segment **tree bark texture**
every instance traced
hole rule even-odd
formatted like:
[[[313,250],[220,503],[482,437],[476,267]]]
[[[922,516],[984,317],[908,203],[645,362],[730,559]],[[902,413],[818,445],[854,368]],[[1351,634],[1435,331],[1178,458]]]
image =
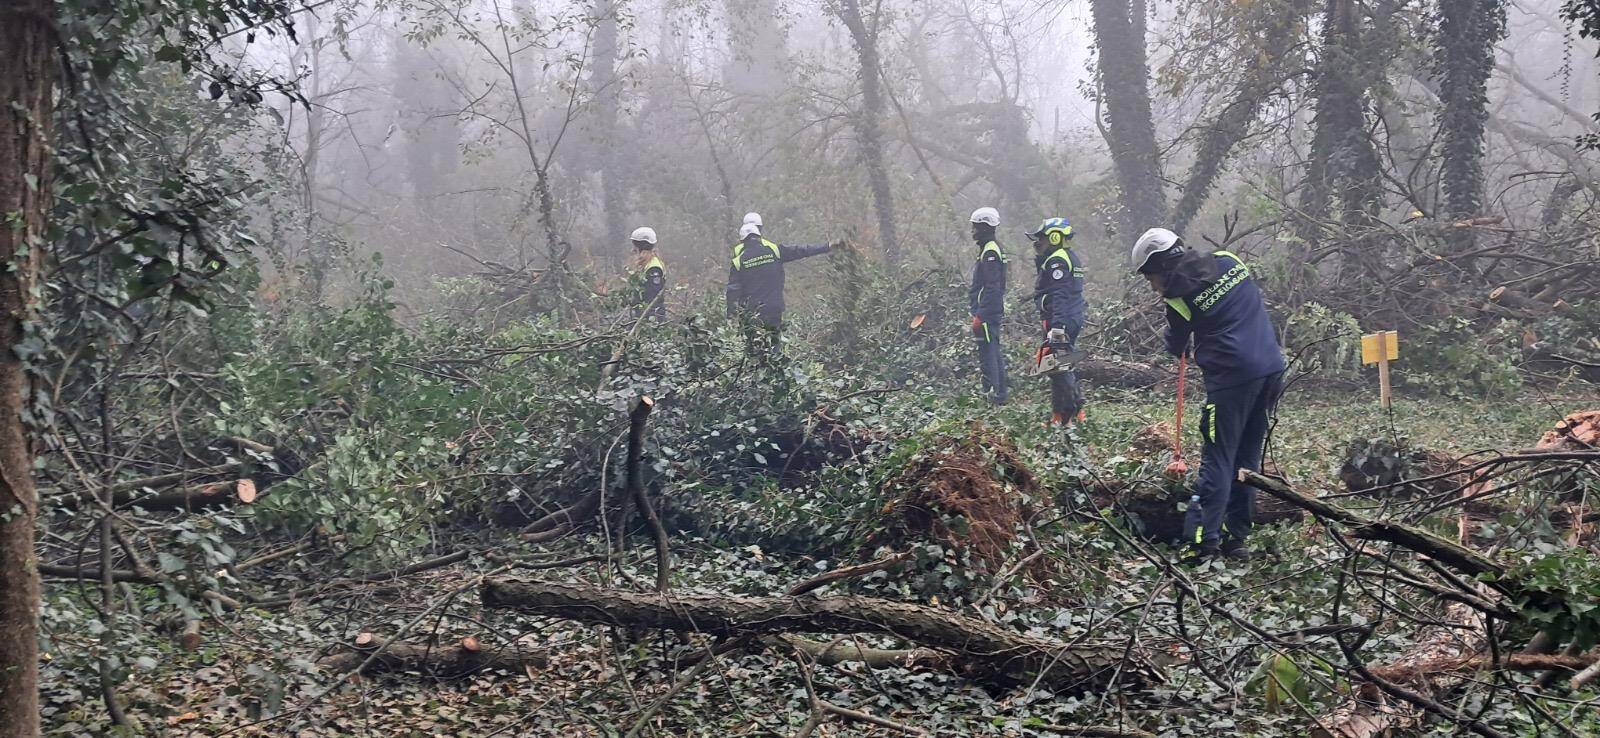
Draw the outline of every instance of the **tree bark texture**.
[[[627,258],[631,250],[627,240],[628,219],[624,181],[619,171],[617,150],[618,140],[617,133],[621,88],[617,67],[619,48],[619,29],[622,0],[595,0],[592,11],[594,24],[593,65],[588,81],[590,97],[594,106],[591,132],[591,144],[601,183],[601,219],[605,224],[607,244],[606,250],[617,255],[619,260]]]
[[[1181,234],[1204,204],[1230,153],[1246,136],[1268,97],[1278,90],[1290,75],[1284,60],[1297,59],[1300,49],[1295,36],[1303,26],[1307,0],[1294,0],[1286,12],[1277,5],[1264,6],[1267,17],[1262,21],[1255,43],[1243,50],[1247,54],[1254,52],[1246,70],[1234,88],[1229,102],[1205,127],[1178,202],[1171,215],[1172,229]]]
[[[899,264],[899,246],[896,235],[893,195],[884,149],[882,125],[885,108],[878,40],[882,19],[881,10],[875,14],[870,27],[858,0],[842,0],[837,14],[850,32],[857,54],[863,97],[862,109],[857,113],[854,121],[863,160],[868,172],[869,184],[878,221],[879,237],[886,263],[892,266]]]
[[[1314,128],[1308,172],[1301,196],[1301,208],[1307,220],[1301,231],[1308,241],[1316,241],[1321,225],[1333,211],[1336,198],[1341,208],[1341,221],[1348,225],[1369,223],[1381,203],[1381,172],[1377,152],[1366,132],[1366,109],[1372,62],[1363,60],[1365,54],[1358,5],[1355,0],[1327,0],[1324,10],[1321,51],[1313,91],[1315,101]]]
[[[30,738],[39,734],[37,621],[39,606],[39,580],[34,558],[34,524],[38,504],[33,474],[33,455],[27,426],[29,382],[26,364],[15,350],[25,338],[35,308],[31,292],[35,286],[51,188],[52,99],[56,73],[53,36],[57,6],[48,0],[21,0],[9,3],[0,25],[0,59],[5,59],[6,70],[0,74],[0,221],[0,257],[4,262],[0,272],[0,436],[0,737]]]
[[[1482,168],[1485,128],[1488,117],[1487,85],[1495,66],[1495,47],[1508,31],[1504,0],[1440,0],[1438,7],[1439,13],[1434,62],[1442,106],[1439,113],[1442,160],[1440,177],[1445,197],[1444,216],[1454,219],[1470,218],[1480,214],[1484,186]]]
[[[1156,143],[1148,79],[1148,63],[1145,45],[1144,4],[1136,0],[1092,0],[1094,27],[1099,53],[1098,70],[1104,107],[1105,131],[1122,197],[1119,224],[1122,239],[1133,239],[1145,229],[1161,225],[1166,212],[1166,199],[1160,173],[1160,154]]]
[[[1023,687],[1035,682],[1058,692],[1081,692],[1106,688],[1114,684],[1141,685],[1160,681],[1159,672],[1139,651],[1122,644],[1102,645],[1074,644],[1028,635],[935,607],[850,595],[822,597],[749,597],[680,593],[668,596],[602,588],[584,584],[489,579],[479,592],[485,607],[512,609],[535,616],[564,618],[593,624],[697,632],[719,636],[801,633],[886,633],[929,648],[951,652],[968,676],[992,684]]]

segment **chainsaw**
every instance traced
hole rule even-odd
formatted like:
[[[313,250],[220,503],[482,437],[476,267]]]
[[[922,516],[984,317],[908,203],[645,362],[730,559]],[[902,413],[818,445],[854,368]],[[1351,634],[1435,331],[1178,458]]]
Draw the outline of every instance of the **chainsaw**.
[[[1048,377],[1069,371],[1086,356],[1086,352],[1077,349],[1061,352],[1051,350],[1051,345],[1060,345],[1066,342],[1065,332],[1060,328],[1051,330],[1047,336],[1047,342],[1040,347],[1036,355],[1036,365],[1034,376]]]

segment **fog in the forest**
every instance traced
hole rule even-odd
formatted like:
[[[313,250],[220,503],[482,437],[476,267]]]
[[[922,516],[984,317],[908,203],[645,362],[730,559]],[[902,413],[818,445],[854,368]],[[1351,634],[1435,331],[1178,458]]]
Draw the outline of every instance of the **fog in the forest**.
[[[547,267],[560,254],[575,268],[611,275],[629,253],[625,235],[640,224],[655,227],[681,284],[702,288],[714,281],[744,211],[763,212],[770,231],[801,242],[843,236],[876,246],[882,229],[878,207],[889,207],[904,262],[965,261],[965,215],[979,205],[999,207],[1007,235],[1050,215],[1073,219],[1083,248],[1102,263],[1121,258],[1130,235],[1117,236],[1118,185],[1111,150],[1095,120],[1114,95],[1097,76],[1101,62],[1089,3],[955,1],[858,3],[753,1],[570,3],[442,0],[307,11],[294,46],[252,46],[250,60],[280,75],[298,77],[306,101],[269,100],[280,126],[274,178],[290,180],[306,206],[289,215],[264,215],[292,262],[318,264],[328,253],[378,251],[411,296],[406,284],[483,271],[478,259],[518,269]],[[1238,212],[1245,228],[1281,218],[1248,237],[1263,245],[1294,231],[1284,212],[1298,207],[1312,145],[1318,36],[1326,19],[1309,9],[1281,33],[1261,28],[1258,4],[1180,2],[1152,6],[1144,39],[1158,169],[1167,203],[1198,197],[1192,230],[1219,233],[1224,215]],[[1558,171],[1589,166],[1570,141],[1596,128],[1589,114],[1600,107],[1593,43],[1573,37],[1551,1],[1513,3],[1489,88],[1482,213],[1532,225]],[[1389,180],[1380,215],[1394,221],[1442,206],[1433,74],[1417,12],[1395,12],[1381,34],[1388,45],[1364,107]],[[861,56],[845,18],[854,12],[883,72],[877,111],[863,111]],[[1189,177],[1201,156],[1217,173],[1210,183]],[[1221,116],[1240,104],[1258,109],[1240,125]],[[1222,152],[1206,133],[1220,126],[1234,129]],[[888,193],[874,192],[872,166],[883,167]],[[876,140],[882,163],[874,166],[864,143]]]

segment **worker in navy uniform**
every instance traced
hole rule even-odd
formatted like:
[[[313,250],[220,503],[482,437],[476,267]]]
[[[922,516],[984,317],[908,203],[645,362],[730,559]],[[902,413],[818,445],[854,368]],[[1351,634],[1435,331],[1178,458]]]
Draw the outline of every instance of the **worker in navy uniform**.
[[[1252,526],[1255,490],[1237,481],[1238,469],[1259,471],[1272,412],[1282,390],[1282,376],[1287,366],[1260,290],[1243,259],[1225,250],[1207,254],[1189,249],[1174,232],[1157,227],[1140,236],[1133,249],[1132,262],[1166,303],[1166,350],[1181,357],[1193,342],[1193,357],[1203,373],[1207,401],[1200,416],[1204,455],[1195,491],[1200,509],[1189,511],[1194,558],[1202,560],[1220,555],[1235,559],[1249,559],[1246,541]]]
[[[657,236],[653,228],[641,227],[634,230],[630,238],[634,251],[629,277],[630,285],[634,290],[636,301],[633,307],[634,319],[647,316],[657,321],[664,321],[666,317],[665,297],[664,292],[666,284],[664,264],[656,252]]]
[[[782,320],[784,309],[785,263],[826,253],[842,244],[779,244],[762,237],[760,216],[755,213],[747,214],[739,232],[740,240],[731,247],[731,256],[726,294],[727,309],[730,316],[749,316],[754,318],[759,330],[763,330],[773,352],[779,351]]]
[[[1036,355],[1037,372],[1048,376],[1051,388],[1051,424],[1060,425],[1082,420],[1084,401],[1072,363],[1077,339],[1086,321],[1087,305],[1083,292],[1084,266],[1081,257],[1070,248],[1073,231],[1069,220],[1057,217],[1044,220],[1038,229],[1027,235],[1033,240],[1037,272],[1034,299],[1039,309],[1044,340]]]
[[[1002,405],[1008,400],[1008,386],[1001,337],[1001,326],[1004,316],[1004,300],[1007,284],[1007,258],[995,237],[1000,221],[998,211],[990,206],[974,210],[970,218],[973,238],[978,249],[969,294],[969,308],[972,330],[976,344],[983,390],[993,404]]]

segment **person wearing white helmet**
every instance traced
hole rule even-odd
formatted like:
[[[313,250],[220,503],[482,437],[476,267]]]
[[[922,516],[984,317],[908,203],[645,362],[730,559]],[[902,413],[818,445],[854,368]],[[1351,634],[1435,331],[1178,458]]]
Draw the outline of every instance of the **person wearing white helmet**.
[[[983,390],[993,404],[1002,405],[1007,401],[1008,388],[1001,336],[1001,326],[1004,315],[1004,298],[1007,286],[1007,258],[995,237],[1000,221],[998,211],[992,207],[980,207],[970,217],[972,235],[977,247],[977,255],[968,296],[972,331],[976,342]]]
[[[788,262],[826,253],[843,243],[823,244],[779,244],[762,237],[760,215],[750,212],[739,231],[739,241],[732,245],[726,297],[729,317],[750,316],[767,332],[770,352],[777,353],[780,348],[780,332],[785,304],[784,296],[785,276],[784,265]]]
[[[1201,413],[1203,460],[1194,493],[1199,502],[1188,510],[1185,532],[1195,550],[1194,559],[1202,560],[1220,555],[1245,561],[1251,557],[1245,544],[1253,523],[1254,490],[1236,481],[1239,468],[1259,471],[1272,412],[1282,390],[1282,377],[1286,364],[1260,290],[1243,259],[1227,250],[1206,254],[1189,249],[1178,235],[1162,227],[1146,231],[1133,246],[1132,264],[1166,303],[1166,350],[1177,357],[1187,354],[1192,338],[1194,358],[1203,374],[1207,401]]]
[[[632,232],[630,239],[635,252],[630,269],[629,281],[637,298],[633,308],[633,317],[637,319],[647,315],[658,322],[666,320],[665,295],[665,266],[656,251],[657,233],[650,227],[639,227]]]

